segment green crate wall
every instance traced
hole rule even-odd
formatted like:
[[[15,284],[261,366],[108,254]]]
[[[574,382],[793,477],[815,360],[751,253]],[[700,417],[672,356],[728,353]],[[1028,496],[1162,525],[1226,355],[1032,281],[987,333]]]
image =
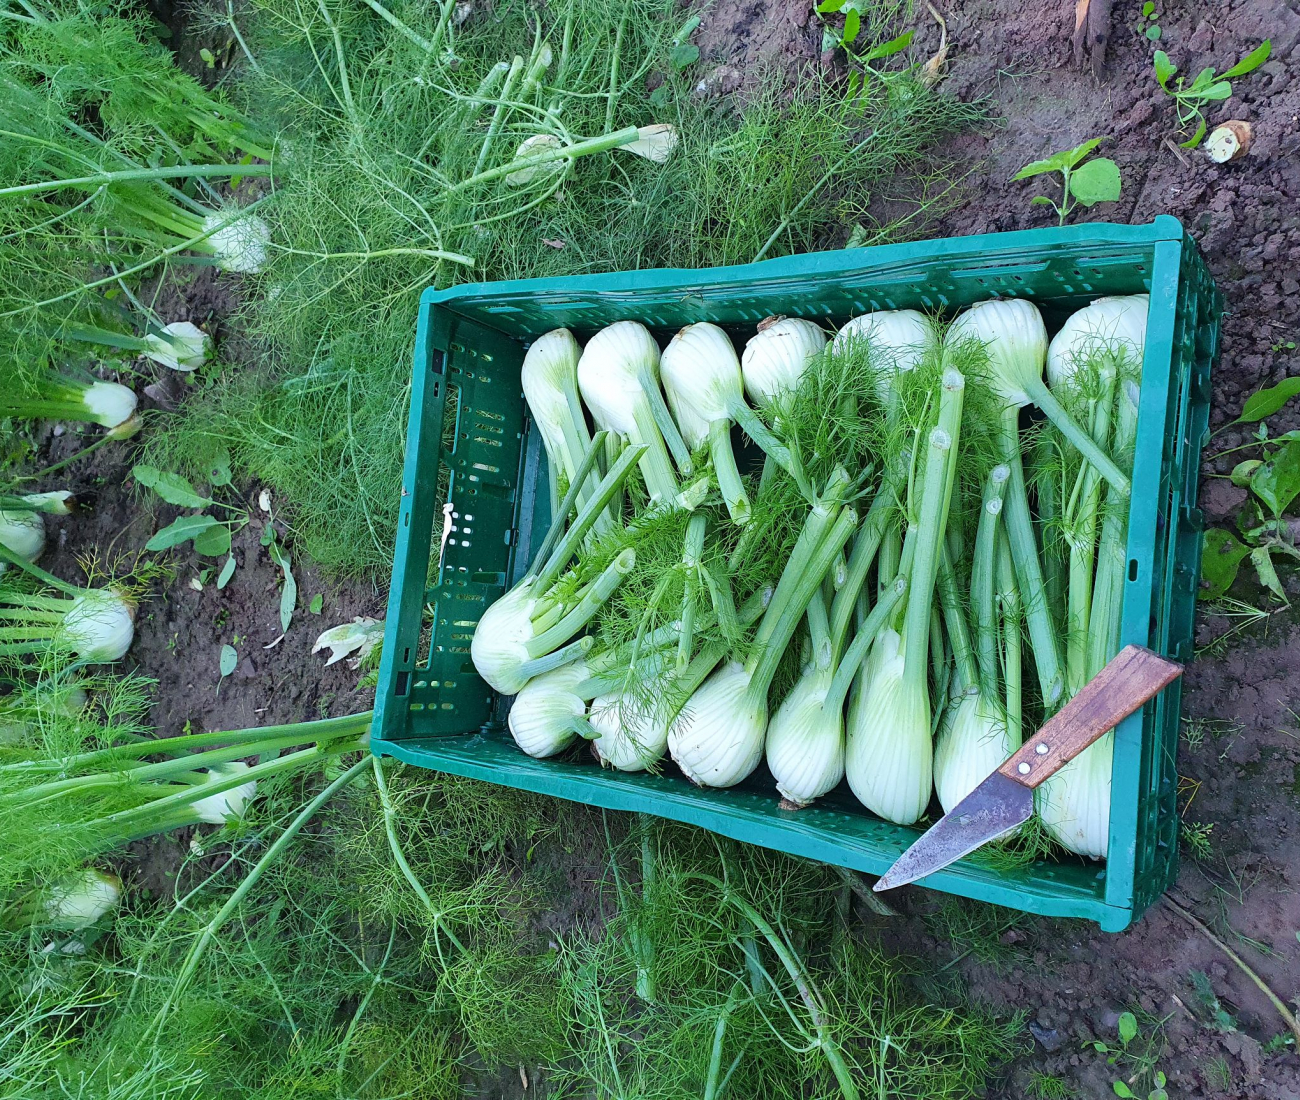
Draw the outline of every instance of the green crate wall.
[[[1221,302],[1199,255],[1177,220],[1166,215],[1145,226],[1094,224],[802,255],[743,266],[697,271],[664,270],[462,286],[423,295],[420,306],[398,535],[373,730],[372,751],[414,764],[613,809],[651,812],[809,858],[881,874],[919,831],[872,818],[843,787],[807,810],[781,811],[765,769],[730,791],[696,789],[679,777],[609,772],[577,754],[538,762],[518,751],[503,724],[507,706],[475,675],[468,647],[479,616],[524,570],[548,523],[544,459],[538,433],[529,429],[518,376],[527,344],[553,327],[568,326],[583,340],[614,320],[640,319],[663,341],[687,322],[713,321],[743,341],[762,317],[781,312],[835,325],[868,310],[911,308],[947,313],[988,296],[1030,296],[1053,331],[1068,314],[1101,294],[1151,293],[1133,483],[1122,642],[1144,644],[1183,661],[1190,657],[1202,523],[1196,500],[1199,458],[1208,419],[1210,367],[1217,351]],[[1176,752],[1181,692],[1177,683],[1116,730],[1109,859],[1103,864],[1041,862],[1005,873],[965,860],[923,880],[930,887],[1047,915],[1086,917],[1113,931],[1126,926],[1171,883],[1177,869]]]

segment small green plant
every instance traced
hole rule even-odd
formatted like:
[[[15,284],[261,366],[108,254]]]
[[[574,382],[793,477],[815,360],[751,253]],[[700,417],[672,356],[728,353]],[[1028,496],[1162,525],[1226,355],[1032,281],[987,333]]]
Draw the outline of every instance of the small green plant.
[[[1297,345],[1296,341],[1292,340],[1281,340],[1274,342],[1271,346],[1272,352],[1287,351],[1292,351],[1296,349]]]
[[[1223,1032],[1234,1032],[1238,1030],[1236,1018],[1224,1008],[1212,985],[1208,975],[1202,971],[1193,969],[1189,973],[1189,979],[1193,988],[1193,1004],[1195,1009],[1218,1029]],[[1225,1089],[1228,1082],[1224,1081]]]
[[[1203,68],[1189,84],[1181,75],[1175,79],[1178,69],[1164,51],[1156,50],[1153,59],[1155,76],[1160,87],[1174,99],[1180,129],[1184,134],[1195,125],[1191,137],[1181,143],[1182,148],[1195,148],[1205,135],[1208,126],[1203,112],[1210,104],[1228,99],[1232,94],[1231,80],[1254,71],[1270,57],[1272,43],[1267,39],[1220,75],[1213,67]]]
[[[1232,1073],[1228,1062],[1221,1054],[1212,1058],[1206,1066],[1205,1075],[1207,1082],[1217,1091],[1228,1091],[1232,1084]]]
[[[1122,186],[1120,170],[1111,158],[1090,156],[1103,139],[1092,138],[1069,150],[1058,152],[1045,159],[1029,163],[1020,169],[1011,179],[1020,180],[1050,173],[1060,173],[1062,194],[1059,204],[1047,196],[1037,195],[1031,201],[1031,205],[1049,205],[1055,210],[1062,226],[1076,206],[1089,208],[1098,203],[1115,201],[1120,198]]]
[[[1096,1052],[1107,1055],[1108,1064],[1128,1076],[1112,1081],[1113,1094],[1126,1100],[1168,1100],[1166,1076],[1156,1065],[1164,1046],[1160,1033],[1164,1020],[1153,1021],[1146,1034],[1142,1034],[1137,1017],[1134,1013],[1125,1011],[1117,1019],[1118,1047],[1098,1039],[1088,1043]]]
[[[1200,599],[1208,601],[1223,598],[1237,577],[1242,562],[1249,557],[1261,584],[1284,606],[1290,603],[1276,569],[1274,555],[1279,554],[1292,561],[1300,561],[1300,523],[1284,516],[1300,491],[1300,431],[1291,431],[1271,438],[1266,421],[1300,391],[1300,378],[1288,378],[1277,384],[1254,392],[1246,401],[1240,416],[1219,431],[1241,424],[1258,424],[1250,442],[1210,455],[1210,460],[1250,449],[1255,455],[1238,462],[1227,476],[1236,486],[1248,489],[1250,494],[1236,521],[1237,533],[1225,528],[1209,528],[1204,534]]]
[[[1214,853],[1210,837],[1214,827],[1213,823],[1205,823],[1185,820],[1180,823],[1180,841],[1192,858],[1199,861],[1207,859]]]
[[[1027,1093],[1034,1100],[1067,1100],[1069,1093],[1067,1084],[1062,1078],[1037,1070],[1031,1073],[1027,1086]]]
[[[1162,30],[1156,21],[1158,17],[1155,8],[1154,0],[1145,0],[1141,13],[1143,25],[1142,29],[1145,37],[1151,42],[1157,41],[1161,38]]]

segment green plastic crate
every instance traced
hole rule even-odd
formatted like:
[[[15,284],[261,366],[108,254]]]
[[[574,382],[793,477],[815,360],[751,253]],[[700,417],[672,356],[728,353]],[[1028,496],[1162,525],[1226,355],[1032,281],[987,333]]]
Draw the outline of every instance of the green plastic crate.
[[[782,811],[766,768],[730,790],[696,789],[683,778],[602,770],[586,753],[553,760],[532,760],[517,749],[504,725],[507,705],[478,678],[469,659],[470,638],[481,613],[522,573],[549,523],[544,452],[528,421],[518,379],[528,342],[550,329],[567,325],[582,341],[614,320],[640,319],[663,341],[687,322],[715,321],[743,340],[770,313],[837,323],[869,310],[909,308],[950,311],[992,296],[1034,298],[1053,332],[1067,314],[1101,294],[1151,293],[1133,483],[1122,642],[1147,645],[1179,660],[1190,659],[1202,526],[1196,503],[1199,458],[1208,422],[1211,364],[1217,352],[1221,300],[1196,249],[1175,217],[1164,216],[1145,226],[1095,224],[818,253],[712,270],[664,270],[474,285],[425,292],[421,299],[397,543],[372,738],[373,751],[408,763],[616,810],[648,812],[797,855],[880,875],[919,832],[877,820],[842,787],[807,810]],[[1181,691],[1177,683],[1116,729],[1109,857],[1107,864],[1041,862],[1007,873],[962,861],[922,881],[928,887],[1040,914],[1089,918],[1111,932],[1123,929],[1173,881],[1177,870],[1176,753]],[[432,628],[421,630],[426,607],[432,610]]]

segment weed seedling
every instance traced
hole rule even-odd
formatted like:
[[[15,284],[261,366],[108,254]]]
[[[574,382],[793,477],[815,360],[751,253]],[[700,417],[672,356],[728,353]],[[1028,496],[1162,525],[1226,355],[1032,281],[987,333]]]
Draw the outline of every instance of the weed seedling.
[[[1168,1100],[1165,1074],[1155,1066],[1165,1047],[1160,1034],[1164,1020],[1154,1021],[1147,1035],[1141,1035],[1137,1017],[1131,1012],[1124,1012],[1118,1017],[1117,1026],[1119,1045],[1113,1046],[1101,1040],[1095,1040],[1090,1043],[1094,1050],[1107,1056],[1108,1064],[1128,1076],[1112,1081],[1112,1088],[1116,1096],[1130,1100]]]
[[[1119,168],[1111,158],[1090,156],[1103,139],[1094,137],[1069,150],[1058,152],[1045,159],[1029,163],[1020,169],[1011,179],[1020,180],[1050,173],[1060,173],[1062,196],[1059,204],[1043,194],[1031,199],[1031,205],[1050,205],[1059,216],[1059,224],[1063,225],[1076,206],[1089,208],[1098,203],[1116,201],[1120,198],[1122,185]]]
[[[1232,94],[1231,80],[1254,71],[1267,60],[1271,52],[1271,40],[1266,40],[1220,75],[1213,67],[1203,68],[1189,84],[1180,76],[1170,85],[1179,70],[1164,51],[1156,50],[1153,59],[1155,76],[1161,88],[1174,99],[1181,133],[1185,133],[1194,126],[1192,136],[1180,144],[1184,148],[1194,148],[1199,145],[1207,130],[1204,110],[1212,103],[1228,99]]]
[[[1067,1083],[1060,1077],[1040,1071],[1034,1071],[1030,1076],[1027,1086],[1027,1093],[1034,1100],[1066,1100],[1069,1094]]]
[[[1150,41],[1154,42],[1160,40],[1162,32],[1160,27],[1156,21],[1158,17],[1155,8],[1154,0],[1145,0],[1142,9],[1142,22],[1145,26],[1140,25],[1145,37]]]

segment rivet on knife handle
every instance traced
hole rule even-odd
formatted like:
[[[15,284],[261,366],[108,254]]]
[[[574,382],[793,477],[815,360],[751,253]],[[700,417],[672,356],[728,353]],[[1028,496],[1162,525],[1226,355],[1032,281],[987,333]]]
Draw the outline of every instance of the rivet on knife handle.
[[[1182,673],[1182,666],[1140,646],[1129,645],[1115,657],[1007,761],[997,771],[1029,788],[1035,788],[1124,719],[1139,709]]]

